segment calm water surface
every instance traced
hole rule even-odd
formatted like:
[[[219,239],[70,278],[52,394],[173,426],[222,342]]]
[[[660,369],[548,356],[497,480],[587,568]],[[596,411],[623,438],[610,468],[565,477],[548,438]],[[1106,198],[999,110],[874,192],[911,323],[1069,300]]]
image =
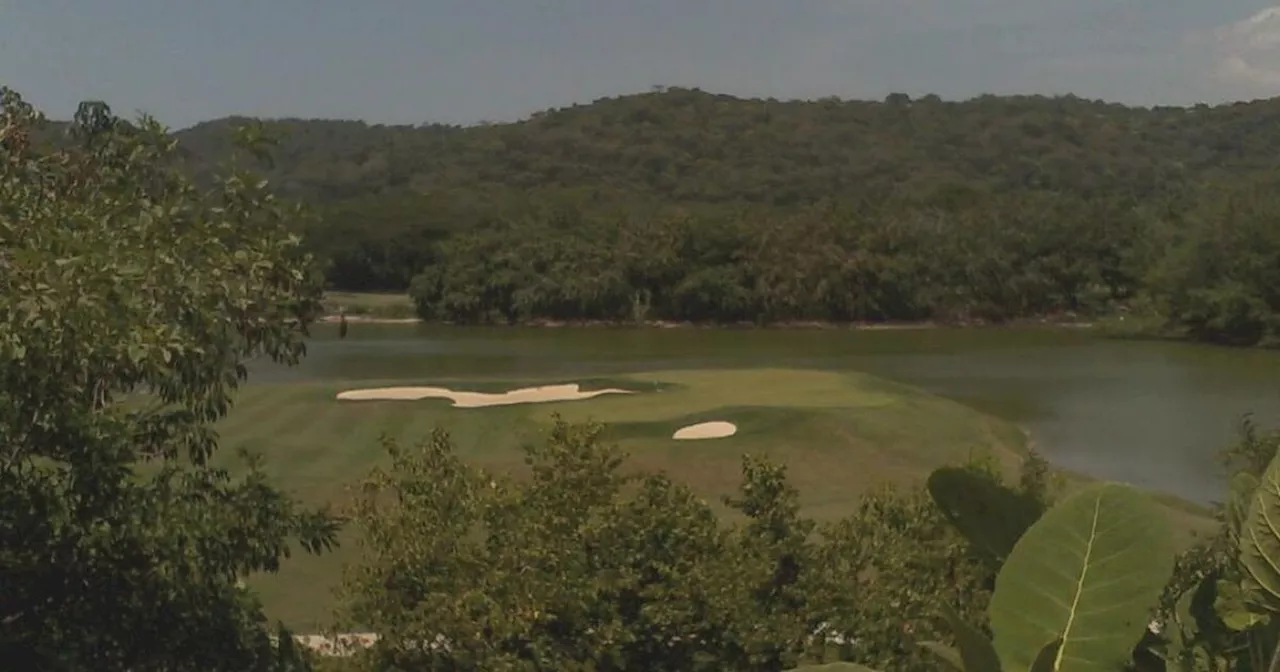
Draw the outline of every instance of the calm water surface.
[[[1098,476],[1165,490],[1202,503],[1217,499],[1224,488],[1212,453],[1232,439],[1235,422],[1244,411],[1255,411],[1263,425],[1280,421],[1280,353],[1212,348],[1182,344],[1102,340],[1083,331],[946,329],[879,331],[801,330],[448,328],[417,325],[352,325],[347,340],[337,340],[332,326],[320,326],[303,365],[292,370],[260,366],[254,379],[414,380],[419,382],[460,377],[573,377],[678,368],[791,367],[865,371],[915,385],[1000,415],[1029,429],[1042,453],[1059,465]]]

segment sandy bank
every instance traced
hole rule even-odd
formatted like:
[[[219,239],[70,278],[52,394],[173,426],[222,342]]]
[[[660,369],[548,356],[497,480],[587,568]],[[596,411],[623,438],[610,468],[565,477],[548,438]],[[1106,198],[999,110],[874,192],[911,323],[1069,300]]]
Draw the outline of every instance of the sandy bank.
[[[583,391],[578,384],[549,385],[511,390],[504,393],[490,393],[457,391],[441,387],[388,387],[345,391],[338,394],[336,399],[352,401],[381,400],[394,400],[398,401],[437,398],[451,399],[455,408],[475,408],[504,405],[584,400],[607,394],[632,394],[632,391],[613,388]]]
[[[733,423],[721,421],[711,421],[683,427],[673,434],[672,438],[676,440],[689,440],[723,438],[733,436],[737,431],[737,426]]]

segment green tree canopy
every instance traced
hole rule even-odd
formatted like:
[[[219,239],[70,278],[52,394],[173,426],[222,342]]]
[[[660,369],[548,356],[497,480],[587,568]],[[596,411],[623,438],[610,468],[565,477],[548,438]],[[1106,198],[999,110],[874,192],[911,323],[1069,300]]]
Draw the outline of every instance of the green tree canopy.
[[[211,424],[226,413],[249,360],[260,356],[291,364],[304,354],[303,336],[318,310],[319,282],[289,225],[292,215],[254,174],[234,168],[208,192],[197,191],[175,166],[173,141],[155,120],[122,121],[103,104],[85,103],[64,136],[49,144],[35,135],[40,116],[12,90],[0,92],[0,659],[12,669],[71,670],[285,670],[290,647],[276,647],[254,598],[236,585],[249,572],[275,570],[295,540],[315,552],[331,545],[336,525],[324,512],[303,510],[251,468],[236,478],[209,463],[218,440]]]

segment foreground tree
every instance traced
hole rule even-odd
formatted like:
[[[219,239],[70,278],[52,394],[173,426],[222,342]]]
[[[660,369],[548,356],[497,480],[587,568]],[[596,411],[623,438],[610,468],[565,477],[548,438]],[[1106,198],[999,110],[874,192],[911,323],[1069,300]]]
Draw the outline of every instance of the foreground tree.
[[[449,437],[440,432],[412,451],[391,444],[392,470],[374,472],[356,503],[353,517],[362,534],[363,561],[346,576],[347,625],[371,629],[381,635],[368,669],[539,670],[631,670],[641,660],[652,670],[714,670],[699,655],[725,634],[724,607],[708,573],[723,556],[728,542],[710,510],[686,490],[658,476],[637,481],[619,472],[620,456],[599,443],[599,427],[557,424],[547,441],[529,448],[533,479],[525,486],[467,465],[455,455]]]
[[[544,441],[528,447],[529,479],[491,474],[463,462],[443,432],[410,449],[389,442],[391,468],[375,470],[358,494],[351,511],[363,553],[344,578],[344,630],[377,631],[381,640],[353,666],[369,670],[559,670],[707,672],[774,672],[807,662],[846,659],[891,670],[934,670],[937,663],[916,641],[951,637],[940,625],[939,604],[953,604],[962,617],[981,624],[997,565],[976,554],[927,496],[880,491],[868,496],[858,511],[840,523],[819,526],[803,516],[783,468],[761,459],[745,458],[739,495],[726,501],[740,522],[725,523],[711,506],[668,477],[627,470],[622,454],[602,440],[599,426],[556,423]],[[983,485],[999,477],[979,463],[954,470]],[[1031,472],[1031,490],[1044,482]],[[1025,485],[1010,495],[1020,497],[1029,490]]]
[[[17,94],[5,88],[0,96],[0,658],[13,669],[68,670],[278,670],[303,665],[286,636],[277,645],[253,596],[236,586],[250,572],[275,570],[295,541],[316,552],[332,544],[336,523],[322,511],[305,511],[267,483],[251,462],[238,477],[209,463],[217,444],[212,424],[226,413],[249,360],[261,356],[292,364],[304,353],[302,337],[319,310],[319,288],[296,238],[287,232],[291,214],[271,197],[264,182],[236,168],[209,193],[200,193],[172,168],[173,145],[160,125],[145,117],[135,124],[120,120],[102,104],[83,104],[67,133],[53,138],[48,125]]]

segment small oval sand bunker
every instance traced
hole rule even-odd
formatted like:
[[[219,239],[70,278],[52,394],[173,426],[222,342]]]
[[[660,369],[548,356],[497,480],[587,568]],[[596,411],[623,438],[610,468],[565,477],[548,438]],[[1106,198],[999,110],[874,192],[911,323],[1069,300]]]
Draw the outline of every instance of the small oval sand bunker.
[[[672,438],[676,440],[691,440],[725,438],[735,435],[738,427],[733,423],[722,421],[711,421],[692,425],[681,428],[674,433]]]
[[[490,393],[458,391],[440,387],[391,387],[344,391],[337,395],[338,400],[359,401],[391,400],[400,401],[410,401],[436,398],[451,399],[455,408],[475,408],[505,405],[585,400],[608,394],[633,394],[633,391],[613,388],[582,391],[579,384],[549,385],[511,390],[504,393]]]

